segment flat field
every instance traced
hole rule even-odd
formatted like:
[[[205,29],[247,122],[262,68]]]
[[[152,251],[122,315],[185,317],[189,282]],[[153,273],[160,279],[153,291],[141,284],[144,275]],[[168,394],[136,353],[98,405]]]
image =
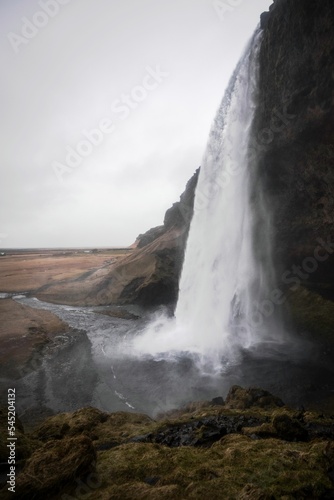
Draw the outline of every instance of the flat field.
[[[113,263],[118,259],[132,252],[131,248],[125,248],[123,249],[103,249],[95,251],[79,250],[21,250],[7,251],[5,256],[0,257],[0,292],[14,293],[25,292],[30,292],[37,290],[46,285],[52,285],[60,283],[64,281],[82,279],[94,272]]]

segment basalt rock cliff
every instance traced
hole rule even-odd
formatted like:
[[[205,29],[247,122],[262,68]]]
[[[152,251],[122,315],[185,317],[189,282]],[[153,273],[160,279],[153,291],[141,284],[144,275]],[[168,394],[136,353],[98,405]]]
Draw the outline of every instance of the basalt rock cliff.
[[[334,204],[334,3],[330,0],[309,1],[304,0],[276,0],[268,12],[261,17],[263,36],[260,54],[259,98],[254,127],[254,137],[252,147],[257,157],[258,173],[257,189],[262,188],[267,206],[271,207],[272,245],[275,266],[278,271],[277,282],[287,300],[285,306],[295,329],[333,338],[334,325]]]

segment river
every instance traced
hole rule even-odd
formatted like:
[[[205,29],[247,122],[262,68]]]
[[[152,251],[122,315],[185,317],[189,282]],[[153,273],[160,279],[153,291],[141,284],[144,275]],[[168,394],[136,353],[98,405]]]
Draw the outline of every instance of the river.
[[[132,347],[133,340],[143,332],[153,318],[165,311],[148,312],[134,306],[116,308],[120,313],[128,315],[129,319],[114,317],[102,313],[112,309],[115,313],[115,307],[72,307],[41,302],[35,298],[20,296],[14,300],[31,307],[51,311],[77,331],[57,336],[35,357],[22,378],[15,382],[18,413],[29,421],[57,412],[70,411],[90,405],[105,411],[126,411],[144,413],[154,416],[191,401],[211,399],[218,396],[225,396],[229,388],[234,384],[246,386],[258,386],[271,391],[292,406],[309,405],[316,408],[323,406],[328,399],[333,397],[334,389],[333,364],[330,357],[324,355],[321,350],[315,351],[311,344],[305,344],[301,352],[299,344],[290,344],[288,353],[274,345],[262,344],[251,350],[240,351],[233,363],[222,364],[222,371],[203,372],[194,354],[184,352],[171,356],[156,356],[134,353]],[[12,381],[1,379],[2,388],[12,386]]]

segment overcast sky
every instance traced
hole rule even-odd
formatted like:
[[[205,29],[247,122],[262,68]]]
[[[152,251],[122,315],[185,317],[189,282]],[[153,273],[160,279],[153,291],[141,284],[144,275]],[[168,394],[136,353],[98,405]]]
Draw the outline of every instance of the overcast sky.
[[[2,75],[0,91],[1,99],[1,146],[0,247],[90,247],[131,245],[139,233],[162,223],[166,209],[178,199],[187,181],[201,162],[212,121],[233,70],[248,40],[258,24],[260,14],[270,6],[270,0],[220,0],[191,0],[0,0],[0,14]]]

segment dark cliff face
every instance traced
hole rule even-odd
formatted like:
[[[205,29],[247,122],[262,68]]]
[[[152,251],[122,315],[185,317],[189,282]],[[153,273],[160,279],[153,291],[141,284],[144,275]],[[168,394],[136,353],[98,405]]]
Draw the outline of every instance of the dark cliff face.
[[[183,230],[186,238],[187,237],[193,213],[193,209],[195,192],[198,180],[199,167],[187,183],[185,190],[181,195],[179,201],[175,203],[166,211],[164,219],[163,225],[152,228],[143,234],[141,234],[137,237],[136,244],[136,248],[141,248],[152,242],[164,234],[169,230],[175,228],[179,228]]]
[[[266,197],[267,206],[271,207],[273,256],[281,286],[294,286],[290,307],[292,314],[298,296],[298,308],[308,308],[307,289],[327,299],[334,299],[334,26],[334,2],[330,0],[276,0],[270,10],[269,14],[262,16],[263,38],[260,55],[259,103],[255,121],[255,138],[252,146],[259,158],[258,171],[258,184]],[[298,320],[301,328],[309,327],[306,323]],[[306,300],[299,300],[302,289]],[[304,315],[298,310],[299,318]]]
[[[148,281],[144,281],[139,287],[135,285],[134,294],[130,299],[127,288],[121,295],[121,301],[129,302],[134,302],[144,306],[169,305],[175,306],[178,296],[178,285],[183,263],[186,244],[193,212],[195,192],[197,184],[199,172],[199,167],[187,183],[185,190],[181,195],[179,201],[175,203],[166,211],[163,225],[156,228],[151,229],[144,234],[139,236],[137,240],[137,248],[142,249],[143,253],[150,252],[154,255],[155,263],[155,269],[153,274]],[[168,244],[162,243],[168,234],[177,234],[171,245],[168,238]],[[130,282],[129,289],[133,288]]]

